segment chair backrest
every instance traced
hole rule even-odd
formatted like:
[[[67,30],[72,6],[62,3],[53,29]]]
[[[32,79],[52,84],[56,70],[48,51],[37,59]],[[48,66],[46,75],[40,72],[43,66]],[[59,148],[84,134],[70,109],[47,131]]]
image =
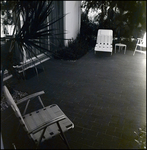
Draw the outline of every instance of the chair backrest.
[[[146,31],[143,37],[144,38],[137,38],[137,43],[135,44],[142,47],[146,47]]]
[[[146,31],[143,38],[143,44],[145,48],[146,46]]]
[[[15,113],[15,114],[19,119],[22,125],[23,124],[25,127],[27,131],[29,129],[27,128],[23,118],[19,109],[14,101],[14,100],[6,86],[3,86],[3,88],[4,94],[8,103],[12,108]]]
[[[99,29],[97,35],[97,41],[98,45],[99,43],[112,44],[113,34],[113,30],[107,29]]]

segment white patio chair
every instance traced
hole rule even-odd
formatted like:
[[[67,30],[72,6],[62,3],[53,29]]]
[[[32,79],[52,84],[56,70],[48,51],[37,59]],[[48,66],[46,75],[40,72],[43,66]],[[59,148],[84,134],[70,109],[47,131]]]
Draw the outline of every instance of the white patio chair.
[[[137,38],[137,41],[135,49],[133,55],[135,55],[135,52],[138,52],[146,54],[146,50],[144,50],[142,49],[146,47],[146,31],[142,40],[142,38]]]
[[[32,94],[21,99],[16,102],[14,100],[6,86],[3,87],[4,94],[7,100],[7,101],[12,108],[16,116],[19,120],[24,129],[32,140],[34,141],[36,145],[36,149],[39,147],[40,143],[57,135],[60,135],[63,140],[69,149],[69,146],[64,134],[62,134],[70,129],[74,128],[74,125],[69,119],[63,112],[56,104],[48,105],[50,106],[45,107],[41,99],[40,95],[44,94],[44,91],[42,91]],[[26,113],[30,100],[32,101],[36,96],[39,100],[42,106],[42,108],[34,111],[30,113],[26,114]],[[21,112],[17,105],[22,104],[20,103],[27,102],[22,116]]]
[[[112,54],[112,50],[113,52],[112,45],[113,35],[113,31],[109,29],[99,29],[97,35],[97,39],[96,44],[94,50],[95,55],[97,51],[106,52],[111,52],[111,56]]]

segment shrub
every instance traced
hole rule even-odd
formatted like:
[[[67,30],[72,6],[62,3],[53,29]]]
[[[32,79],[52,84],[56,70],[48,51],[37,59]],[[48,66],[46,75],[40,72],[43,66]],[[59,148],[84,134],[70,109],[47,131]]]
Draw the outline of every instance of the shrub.
[[[56,59],[71,60],[76,60],[80,58],[88,52],[89,48],[88,44],[86,42],[81,36],[79,33],[77,37],[75,40],[69,42],[68,46],[63,47],[57,50],[56,53],[53,54],[54,58]]]
[[[89,20],[87,14],[83,12],[81,16],[81,28],[80,33],[81,35],[86,41],[89,45],[89,46],[94,47],[96,43],[97,32],[98,30],[98,26],[94,23],[90,21]]]
[[[56,53],[53,54],[54,58],[58,59],[71,60],[75,60],[80,58],[87,53],[90,49],[94,48],[95,44],[96,44],[96,40],[98,27],[97,25],[89,21],[88,17],[86,13],[82,13],[81,18],[81,26],[80,33],[75,40],[69,42],[68,46],[63,47],[57,50]]]
[[[141,149],[146,149],[146,124],[143,128],[139,128],[137,133],[135,130],[134,133],[136,136],[136,138],[134,139],[137,144],[138,142],[138,148]]]

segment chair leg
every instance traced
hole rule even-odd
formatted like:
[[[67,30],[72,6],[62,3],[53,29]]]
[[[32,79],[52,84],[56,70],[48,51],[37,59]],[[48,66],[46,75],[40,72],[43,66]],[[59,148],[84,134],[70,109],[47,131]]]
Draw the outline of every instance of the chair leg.
[[[35,65],[35,70],[38,77],[38,71]]]
[[[45,72],[44,66],[42,65],[43,72]]]
[[[135,51],[134,49],[133,56],[135,55]]]
[[[14,143],[12,143],[14,149],[16,149],[16,147]]]
[[[47,127],[46,126],[43,130],[39,140],[37,144],[36,149],[38,149],[41,142],[43,136],[45,132]]]
[[[134,57],[135,53],[136,49],[137,49],[137,45],[136,45],[133,55]]]
[[[120,48],[121,48],[119,45],[119,50],[118,50],[120,53]]]
[[[126,50],[127,46],[125,46],[124,55],[126,52]]]
[[[63,140],[67,146],[68,149],[70,149],[68,142],[60,126],[59,122],[57,122],[58,127],[61,133],[61,136]]]
[[[25,71],[22,72],[24,80],[26,79],[26,75]]]

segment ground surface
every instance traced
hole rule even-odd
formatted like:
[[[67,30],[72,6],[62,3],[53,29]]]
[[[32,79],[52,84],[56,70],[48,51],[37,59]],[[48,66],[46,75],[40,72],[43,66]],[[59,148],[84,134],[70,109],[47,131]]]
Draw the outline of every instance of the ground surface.
[[[137,131],[139,127],[143,127],[146,123],[146,55],[137,53],[133,56],[133,51],[127,50],[125,56],[122,51],[112,55],[105,53],[98,53],[94,55],[93,50],[77,61],[67,61],[51,59],[43,64],[46,71],[40,71],[38,78],[34,73],[28,74],[26,81],[17,81],[14,79],[10,79],[10,83],[12,84],[14,89],[26,92],[29,94],[44,90],[46,94],[41,96],[46,106],[54,103],[58,105],[71,120],[75,124],[75,128],[65,134],[69,142],[71,148],[76,149],[108,149],[123,148],[127,149],[132,148],[138,148],[138,144],[133,141],[136,137],[133,131]],[[12,113],[12,109],[8,108],[6,111],[2,111],[1,115],[2,121],[2,134],[4,141],[5,147],[12,147],[12,143],[14,142],[17,148],[26,148],[28,149],[33,147],[34,143],[31,142],[22,129],[19,130],[16,139],[13,138],[16,132],[17,123],[17,119]],[[54,137],[56,138],[47,141],[41,145],[41,149],[61,149],[66,147],[59,137]],[[42,70],[42,65],[37,67]]]

